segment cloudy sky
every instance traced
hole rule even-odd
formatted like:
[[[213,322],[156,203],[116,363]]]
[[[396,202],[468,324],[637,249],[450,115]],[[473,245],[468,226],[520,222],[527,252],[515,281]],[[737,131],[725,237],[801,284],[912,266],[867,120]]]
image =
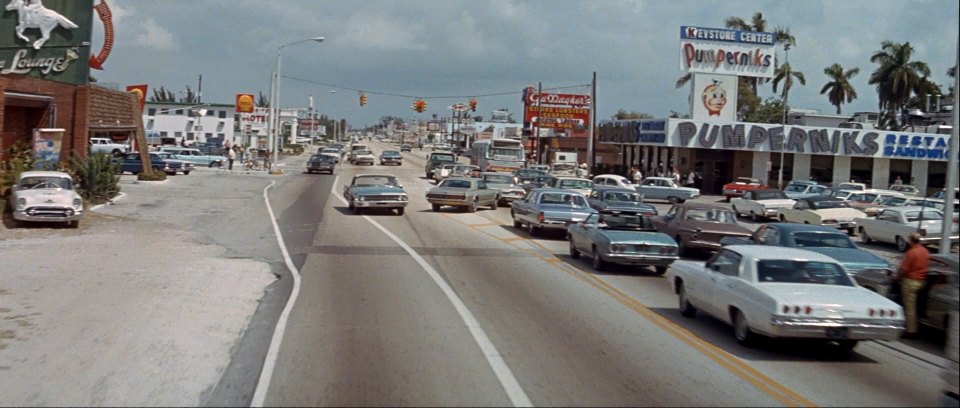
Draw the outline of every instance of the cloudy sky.
[[[788,27],[798,41],[788,56],[792,66],[806,75],[807,85],[791,90],[791,106],[835,113],[820,89],[828,80],[822,70],[833,63],[862,70],[852,81],[860,98],[843,108],[845,113],[877,110],[876,92],[866,81],[876,66],[868,60],[884,41],[909,42],[915,49],[914,59],[928,63],[934,81],[947,89],[953,82],[945,72],[957,62],[958,14],[957,0],[797,1],[593,0],[589,1],[485,0],[364,0],[360,1],[296,0],[109,0],[117,29],[115,48],[102,71],[93,71],[99,81],[125,85],[142,83],[174,90],[196,89],[198,76],[203,75],[203,102],[233,103],[234,93],[267,93],[279,46],[320,35],[327,39],[321,44],[306,42],[282,49],[281,107],[306,106],[311,94],[319,111],[333,117],[345,117],[354,128],[375,123],[384,115],[426,119],[432,114],[449,114],[448,105],[477,98],[479,115],[488,116],[491,109],[506,108],[522,119],[519,91],[524,87],[542,82],[544,89],[565,88],[562,92],[588,94],[592,72],[597,72],[597,119],[607,119],[621,109],[665,117],[672,111],[688,113],[687,90],[673,87],[682,73],[679,62],[679,26],[722,27],[725,19],[734,15],[749,21],[754,12],[762,12],[770,27]],[[415,96],[427,99],[429,113],[417,114],[409,108]],[[358,89],[369,94],[368,106],[358,107]],[[94,53],[103,34],[94,29]],[[769,85],[760,91],[763,98],[773,95]]]

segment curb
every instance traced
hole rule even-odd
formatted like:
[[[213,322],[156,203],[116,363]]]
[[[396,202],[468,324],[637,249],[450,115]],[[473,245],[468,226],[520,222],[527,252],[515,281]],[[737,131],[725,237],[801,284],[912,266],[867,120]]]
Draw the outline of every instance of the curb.
[[[115,205],[116,202],[121,200],[127,196],[127,194],[123,192],[119,192],[117,196],[110,200],[106,203],[96,205],[88,209],[88,211],[95,211],[110,205]]]

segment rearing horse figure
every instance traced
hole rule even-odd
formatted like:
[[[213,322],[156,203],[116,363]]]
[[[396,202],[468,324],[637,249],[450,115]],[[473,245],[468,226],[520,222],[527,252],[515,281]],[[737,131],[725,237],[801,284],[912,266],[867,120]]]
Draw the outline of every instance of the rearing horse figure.
[[[9,11],[15,10],[18,14],[18,23],[16,27],[16,35],[20,38],[29,43],[30,39],[23,34],[24,30],[28,28],[35,28],[40,30],[42,35],[41,38],[33,42],[33,48],[39,50],[45,42],[49,39],[51,31],[58,25],[68,29],[79,28],[73,22],[54,11],[46,8],[42,5],[41,0],[30,0],[30,4],[26,4],[26,0],[11,0],[5,9]]]

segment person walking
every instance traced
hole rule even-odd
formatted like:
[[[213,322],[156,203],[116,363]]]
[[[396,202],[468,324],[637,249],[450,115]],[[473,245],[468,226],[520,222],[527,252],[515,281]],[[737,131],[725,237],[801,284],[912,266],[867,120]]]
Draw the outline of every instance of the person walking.
[[[228,163],[228,167],[227,170],[232,172],[232,168],[235,160],[235,153],[233,149],[229,147],[228,146],[225,150],[225,155],[227,159]]]
[[[908,237],[910,245],[901,262],[899,269],[899,277],[906,324],[906,329],[902,337],[907,339],[916,337],[918,333],[917,308],[917,302],[918,294],[924,286],[929,265],[930,252],[920,243],[921,235],[915,232]]]
[[[639,184],[641,183],[642,179],[642,174],[639,168],[640,167],[635,167],[631,176],[633,180],[634,184],[640,185]]]

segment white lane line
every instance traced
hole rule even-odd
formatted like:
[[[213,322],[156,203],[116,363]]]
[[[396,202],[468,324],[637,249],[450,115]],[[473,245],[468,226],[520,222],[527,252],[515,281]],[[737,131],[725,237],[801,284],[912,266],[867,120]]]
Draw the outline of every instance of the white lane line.
[[[434,268],[421,256],[402,240],[387,229],[369,217],[362,216],[369,222],[405,250],[428,274],[447,297],[453,305],[469,330],[478,345],[511,401],[514,407],[532,407],[532,404],[501,355],[473,315],[459,297]],[[336,192],[336,178],[330,193],[340,199],[344,204],[348,204],[346,200]]]
[[[288,319],[300,291],[300,275],[289,254],[268,198],[267,192],[276,182],[272,181],[262,192],[278,244],[282,252],[285,263],[294,280],[292,292],[281,314],[273,335],[259,378],[251,404],[252,407],[263,407],[275,367]]]

